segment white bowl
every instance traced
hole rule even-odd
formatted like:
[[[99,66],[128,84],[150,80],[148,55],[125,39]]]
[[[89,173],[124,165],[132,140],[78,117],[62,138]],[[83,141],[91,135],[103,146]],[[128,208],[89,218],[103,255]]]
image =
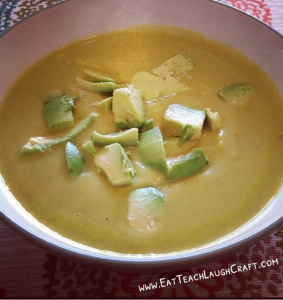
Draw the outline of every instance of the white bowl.
[[[283,95],[282,67],[283,63],[283,39],[281,35],[260,21],[246,14],[227,5],[209,0],[120,0],[70,0],[57,5],[53,6],[34,15],[8,30],[0,39],[0,100],[22,71],[49,52],[72,41],[115,29],[119,29],[138,24],[159,24],[172,25],[191,29],[220,40],[235,47],[255,61],[273,80]],[[215,259],[225,257],[230,254],[250,245],[277,228],[283,222],[283,187],[261,213],[240,229],[220,240],[201,248],[174,254],[146,256],[136,255],[119,255],[98,251],[63,238],[42,225],[27,212],[22,207],[10,194],[7,188],[0,181],[0,217],[10,226],[34,242],[58,254],[102,267],[130,271],[154,271],[175,270],[195,265],[199,265]]]

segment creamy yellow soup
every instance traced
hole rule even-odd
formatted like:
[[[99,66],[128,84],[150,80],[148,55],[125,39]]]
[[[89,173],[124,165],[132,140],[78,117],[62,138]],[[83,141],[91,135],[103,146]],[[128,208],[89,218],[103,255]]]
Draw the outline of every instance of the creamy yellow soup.
[[[67,45],[41,59],[22,74],[6,95],[0,109],[0,172],[10,190],[23,207],[43,224],[63,236],[94,248],[122,253],[166,253],[196,248],[212,242],[232,232],[256,216],[275,195],[282,181],[283,126],[283,100],[275,86],[262,70],[246,57],[231,47],[193,32],[175,28],[148,26],[143,26],[120,31],[108,33]],[[196,62],[195,67],[179,80],[190,88],[182,92],[146,102],[146,119],[153,119],[164,135],[163,116],[169,104],[180,104],[196,109],[210,108],[219,113],[221,120],[221,130],[212,131],[205,127],[201,138],[191,146],[204,149],[210,161],[209,165],[199,173],[181,180],[167,181],[163,173],[143,166],[139,160],[135,147],[126,150],[131,152],[130,158],[137,172],[135,183],[121,187],[113,187],[102,172],[97,172],[92,156],[81,148],[82,144],[89,140],[94,129],[103,134],[117,131],[112,112],[98,108],[95,103],[109,96],[104,94],[83,90],[76,85],[76,77],[81,76],[83,68],[90,67],[116,79],[117,83],[130,83],[135,72],[151,70],[179,53],[185,53]],[[42,95],[51,90],[60,90],[72,96],[82,95],[75,103],[74,116],[76,124],[90,112],[98,113],[98,117],[85,132],[72,141],[81,151],[86,161],[86,170],[81,176],[74,178],[70,176],[65,157],[65,144],[54,146],[52,151],[25,156],[20,155],[21,148],[32,137],[41,136],[51,138],[55,136],[49,131],[43,112]],[[130,227],[127,219],[129,193],[135,189],[149,186],[157,188],[164,195],[164,203],[158,222],[152,230],[139,231]],[[234,82],[244,82],[254,86],[254,92],[247,99],[231,104],[217,96],[219,89]],[[56,138],[69,131],[55,133]]]

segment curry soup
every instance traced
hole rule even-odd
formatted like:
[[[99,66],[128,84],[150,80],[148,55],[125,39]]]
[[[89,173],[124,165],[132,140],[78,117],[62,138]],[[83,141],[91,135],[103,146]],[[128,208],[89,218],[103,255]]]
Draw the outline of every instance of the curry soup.
[[[46,56],[25,71],[10,89],[1,105],[0,116],[0,172],[10,190],[23,207],[43,224],[63,236],[80,243],[99,249],[122,253],[166,253],[196,248],[221,238],[239,228],[258,214],[277,192],[282,181],[283,125],[282,99],[277,89],[264,72],[246,57],[231,47],[193,32],[175,28],[148,26],[143,26],[125,30],[107,33],[67,45]],[[134,183],[121,186],[113,186],[103,172],[98,172],[93,157],[81,146],[90,139],[93,132],[107,134],[120,131],[114,124],[113,112],[94,104],[112,95],[112,93],[101,93],[85,90],[76,83],[76,77],[82,77],[82,69],[89,68],[114,78],[118,84],[130,84],[135,73],[142,71],[149,72],[180,53],[184,53],[195,62],[193,68],[177,78],[187,89],[144,102],[147,120],[154,119],[154,126],[158,126],[165,141],[164,114],[170,104],[179,104],[202,112],[206,107],[219,114],[221,121],[221,128],[215,131],[211,130],[204,124],[201,137],[193,141],[185,141],[182,147],[166,153],[167,157],[185,154],[195,148],[203,148],[210,162],[207,166],[192,176],[177,180],[167,180],[165,173],[144,165],[140,160],[136,146],[124,148],[136,172]],[[51,151],[29,155],[20,155],[21,150],[31,137],[55,138],[67,134],[69,128],[53,133],[49,130],[44,116],[42,96],[50,90],[59,90],[71,96],[81,96],[75,102],[73,112],[75,125],[92,111],[98,114],[93,122],[83,133],[71,140],[77,146],[85,160],[85,171],[79,176],[70,176],[65,157],[65,143],[52,147]],[[162,195],[164,201],[155,226],[148,230],[139,230],[128,225],[129,193],[141,187],[155,187]],[[250,96],[236,103],[230,103],[219,97],[218,92],[221,88],[236,82],[247,83],[255,88]],[[98,154],[104,147],[95,147]]]

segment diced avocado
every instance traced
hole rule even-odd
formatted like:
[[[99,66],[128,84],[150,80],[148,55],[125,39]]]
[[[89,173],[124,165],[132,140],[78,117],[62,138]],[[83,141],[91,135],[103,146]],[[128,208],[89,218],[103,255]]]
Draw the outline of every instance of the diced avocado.
[[[135,170],[129,158],[120,144],[116,143],[111,144],[105,147],[100,151],[96,155],[94,159],[96,166],[103,171],[106,175],[108,179],[112,184],[114,186],[119,186],[131,184],[135,181],[134,180]]]
[[[95,156],[96,152],[95,146],[94,145],[92,141],[89,140],[83,144],[82,147],[84,149],[93,157]]]
[[[152,230],[156,225],[159,220],[162,207],[164,203],[163,195],[155,188],[151,187],[147,187],[141,188],[135,190],[130,193],[129,198],[129,206],[128,213],[127,217],[129,222],[129,226],[135,230],[144,231]]]
[[[101,74],[90,70],[84,69],[83,71],[87,78],[89,80],[93,82],[116,82],[115,80],[111,78],[106,75]]]
[[[221,126],[221,122],[220,117],[218,113],[219,112],[212,112],[210,108],[205,108],[206,118],[207,122],[209,126],[212,131],[216,131],[220,130]]]
[[[187,72],[193,69],[195,62],[191,59],[186,56],[186,54],[182,53],[181,53],[164,62],[162,65],[154,69],[153,69],[152,73],[157,76],[161,77],[172,76],[176,76],[183,75]]]
[[[163,89],[164,81],[161,77],[157,77],[147,72],[143,71],[142,71],[135,74],[134,75],[131,82],[135,89],[141,90],[141,94],[144,100],[147,101],[155,99],[159,97]]]
[[[79,97],[71,97],[67,95],[60,91],[51,91],[46,93],[44,97],[44,112],[48,126],[50,130],[54,131],[67,128],[72,126],[74,122],[72,110],[75,107],[74,102]]]
[[[164,79],[153,75],[147,72],[143,71],[135,74],[131,82],[133,86],[137,89],[141,90],[142,97],[146,101],[152,100],[162,96],[180,92],[188,89],[188,87],[173,77],[172,76],[168,76]]]
[[[43,137],[31,137],[27,144],[22,147],[21,152],[22,155],[31,154],[38,152],[44,152],[50,150],[53,146],[69,141],[77,136],[87,129],[91,124],[94,120],[97,115],[95,113],[91,113],[77,125],[65,136],[55,139],[50,139]]]
[[[115,124],[119,129],[124,130],[132,128],[138,128],[142,126],[145,120],[145,109],[140,90],[136,89],[132,86],[116,89],[113,94],[112,107],[113,112],[115,120]]]
[[[164,115],[164,129],[167,136],[181,136],[180,145],[186,139],[194,140],[195,139],[199,139],[202,135],[202,130],[204,122],[206,116],[204,111],[197,110],[178,104],[171,104],[167,109]]]
[[[139,157],[144,165],[151,167],[158,170],[162,172],[167,172],[167,167],[162,135],[159,128],[157,126],[152,129],[144,132],[140,134],[138,147],[137,149]]]
[[[91,91],[104,93],[102,92],[112,92],[116,89],[120,87],[119,85],[113,82],[92,82],[84,80],[80,78],[76,78],[76,83],[77,81],[78,86],[86,90]]]
[[[112,108],[112,97],[108,97],[108,98],[102,100],[94,104],[97,106],[102,108],[106,110],[111,110]]]
[[[169,137],[164,139],[164,147],[166,155],[166,157],[170,157],[179,155],[185,152],[187,152],[196,146],[198,142],[198,140],[192,140],[194,141],[188,140],[184,141],[184,143],[180,146],[178,137]]]
[[[166,180],[176,180],[184,178],[192,175],[200,171],[205,167],[208,165],[209,161],[203,149],[201,148],[196,148],[192,150],[192,151],[185,155],[180,156],[176,158],[171,159],[167,159],[168,169],[166,176]]]
[[[171,76],[166,76],[165,81],[164,79],[163,87],[161,91],[160,96],[163,96],[172,94],[188,90],[188,86],[186,84],[182,83],[173,77]]]
[[[254,90],[253,86],[243,83],[235,83],[237,84],[232,84],[227,86],[223,88],[218,92],[218,96],[231,103],[236,103],[243,99],[248,97],[253,91]]]
[[[72,177],[76,177],[82,174],[85,166],[85,161],[79,150],[73,143],[67,141],[65,149],[66,159],[68,167],[70,174]]]
[[[145,122],[140,129],[140,132],[144,132],[153,128],[154,126],[154,120],[152,119],[150,119],[146,121]]]
[[[182,146],[183,142],[188,139],[191,139],[195,132],[195,130],[193,126],[189,124],[187,124],[183,126],[181,134],[179,139],[179,143],[178,141],[179,146]]]
[[[136,128],[132,128],[127,130],[115,133],[107,134],[108,135],[103,135],[95,131],[93,132],[92,136],[92,140],[95,146],[105,146],[114,143],[119,143],[122,147],[134,146],[138,144],[138,129]]]

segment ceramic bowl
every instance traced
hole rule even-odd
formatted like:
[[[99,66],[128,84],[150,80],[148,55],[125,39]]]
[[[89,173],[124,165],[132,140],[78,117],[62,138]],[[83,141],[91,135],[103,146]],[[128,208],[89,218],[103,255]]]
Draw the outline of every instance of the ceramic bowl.
[[[283,37],[277,32],[253,17],[223,3],[210,0],[127,0],[70,0],[46,9],[28,18],[10,29],[0,37],[0,99],[2,99],[7,90],[20,74],[26,68],[46,54],[55,49],[70,42],[115,29],[122,29],[132,25],[141,24],[159,24],[172,25],[191,29],[231,45],[245,54],[262,67],[277,85],[283,95],[282,69],[283,63]],[[202,248],[180,253],[148,256],[144,257],[140,255],[119,255],[99,251],[71,241],[62,237],[45,227],[32,217],[11,195],[4,183],[0,181],[0,216],[4,221],[18,232],[39,245],[58,254],[75,260],[105,268],[119,269],[125,271],[154,271],[175,270],[202,264],[218,258],[222,258],[254,243],[278,227],[283,221],[283,186],[271,202],[250,222],[238,230],[224,238]]]

